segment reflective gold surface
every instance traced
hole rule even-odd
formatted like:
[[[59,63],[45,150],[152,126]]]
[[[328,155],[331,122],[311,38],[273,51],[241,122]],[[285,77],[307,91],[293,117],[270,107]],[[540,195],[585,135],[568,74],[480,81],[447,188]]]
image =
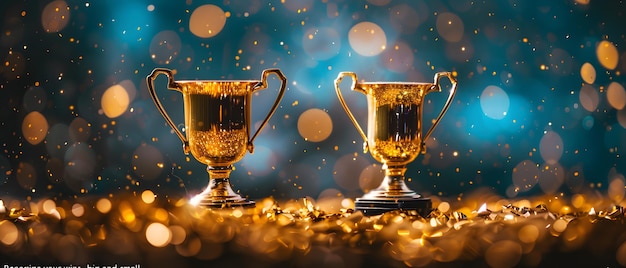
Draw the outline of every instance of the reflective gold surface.
[[[245,155],[249,137],[249,106],[251,95],[259,81],[237,82],[187,81],[177,83],[182,90],[184,97],[185,121],[187,136],[191,153],[199,161],[205,164],[215,166],[227,166],[240,160]]]
[[[245,143],[246,144],[248,136],[245,130],[240,130],[222,131],[213,129],[215,130],[203,131],[194,131],[189,134],[190,147],[192,155],[200,162],[211,165],[228,165],[239,160],[245,155],[246,149]]]
[[[371,155],[378,161],[389,166],[405,165],[413,161],[419,154],[424,152],[424,142],[431,134],[447,110],[456,92],[456,80],[451,73],[443,72],[435,74],[434,83],[397,82],[360,82],[354,72],[341,72],[335,81],[335,88],[340,102],[357,130],[364,140],[366,150],[370,150]],[[429,93],[442,90],[438,80],[442,77],[448,77],[452,84],[449,97],[435,120],[426,133],[422,135],[422,113],[425,96]],[[351,89],[366,95],[368,108],[367,121],[367,135],[363,130],[347,105],[341,92],[339,85],[345,76],[350,77],[353,81]]]
[[[368,142],[370,153],[377,161],[391,165],[401,165],[410,163],[419,155],[422,149],[422,101],[429,89],[434,88],[435,84],[407,83],[359,83],[360,91],[367,92],[368,108],[368,121]]]

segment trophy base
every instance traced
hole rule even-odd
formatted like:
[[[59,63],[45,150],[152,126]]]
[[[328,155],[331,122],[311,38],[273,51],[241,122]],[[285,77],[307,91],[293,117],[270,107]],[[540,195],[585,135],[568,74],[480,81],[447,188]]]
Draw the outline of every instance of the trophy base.
[[[217,209],[240,208],[255,208],[255,202],[247,199],[236,193],[231,186],[229,176],[233,168],[231,164],[228,166],[208,166],[207,171],[210,177],[208,187],[201,193],[197,195],[190,200],[190,203],[195,206]]]
[[[422,197],[418,198],[389,198],[381,199],[357,198],[355,204],[355,210],[361,211],[364,215],[369,216],[379,215],[386,212],[398,210],[405,211],[413,211],[423,217],[428,216],[432,210],[432,202],[430,198],[425,198]]]
[[[255,202],[250,200],[244,200],[246,201],[232,202],[202,202],[197,205],[198,206],[210,208],[217,208],[221,209],[234,208],[254,208],[255,206]]]
[[[255,208],[255,202],[251,200],[245,199],[243,198],[235,200],[230,200],[216,199],[200,195],[193,198],[190,201],[194,206],[210,208],[212,209],[245,208]]]
[[[243,208],[255,208],[255,202],[251,200],[245,198],[233,192],[228,183],[225,190],[220,188],[209,187],[206,190],[190,199],[189,203],[195,206],[200,207],[204,207],[214,209]]]

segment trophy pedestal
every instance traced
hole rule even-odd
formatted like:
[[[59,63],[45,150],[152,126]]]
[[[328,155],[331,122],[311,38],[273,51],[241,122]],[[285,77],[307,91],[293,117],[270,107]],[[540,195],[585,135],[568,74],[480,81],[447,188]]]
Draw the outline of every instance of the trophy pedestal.
[[[229,177],[233,168],[231,164],[227,166],[220,166],[216,167],[210,166],[206,169],[210,177],[208,187],[201,193],[197,195],[190,200],[190,203],[196,206],[211,208],[251,208],[255,207],[255,202],[247,199],[236,193],[231,186]]]
[[[381,184],[378,188],[371,191],[360,198],[356,198],[355,209],[361,211],[364,215],[369,216],[378,215],[390,211],[398,210],[403,211],[413,211],[423,217],[428,216],[432,210],[432,202],[430,198],[426,198],[412,190],[405,184],[404,175],[406,167],[402,165],[398,166],[384,166],[386,175]]]
[[[419,198],[397,198],[379,199],[357,198],[355,204],[355,210],[361,211],[365,216],[372,216],[381,214],[386,212],[398,210],[405,211],[415,211],[424,218],[432,211],[432,203],[430,198],[425,198],[421,197]]]
[[[209,198],[200,197],[198,203],[197,201],[196,206],[204,207],[209,208],[216,209],[239,208],[255,208],[255,202],[251,200],[244,199],[235,201],[217,200],[213,200]],[[193,198],[196,199],[196,197]]]
[[[214,196],[210,188],[208,188],[205,191],[195,196],[191,199],[190,203],[196,206],[216,209],[239,208],[255,208],[255,202],[251,200],[244,198],[239,195],[229,196]]]

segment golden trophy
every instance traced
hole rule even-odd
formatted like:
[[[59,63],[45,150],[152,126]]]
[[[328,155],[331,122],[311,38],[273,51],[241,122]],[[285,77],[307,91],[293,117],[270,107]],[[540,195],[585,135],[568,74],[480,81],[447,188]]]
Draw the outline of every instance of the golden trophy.
[[[430,198],[423,197],[408,187],[405,182],[406,165],[413,161],[421,153],[425,153],[425,142],[438,124],[449,107],[456,93],[457,82],[450,72],[440,72],[435,74],[433,83],[399,82],[359,82],[355,73],[351,72],[340,72],[335,81],[335,89],[340,102],[352,122],[364,140],[364,152],[369,150],[374,159],[383,164],[385,176],[380,186],[355,201],[355,209],[361,211],[366,215],[375,215],[394,210],[407,210],[416,211],[423,216],[430,213],[432,206]],[[451,83],[449,96],[441,111],[425,135],[422,135],[422,113],[425,96],[429,93],[442,90],[439,81],[443,77],[448,77]],[[368,108],[367,127],[367,135],[363,130],[348,107],[341,93],[339,85],[345,76],[350,76],[353,81],[351,87],[351,91],[357,91],[366,95]]]
[[[163,68],[156,68],[146,79],[151,96],[156,106],[166,121],[183,143],[183,148],[185,155],[190,153],[200,162],[206,164],[209,177],[208,187],[201,193],[191,199],[190,204],[213,208],[246,207],[254,207],[255,203],[236,193],[232,188],[230,181],[230,174],[233,169],[233,164],[243,158],[247,151],[253,153],[253,142],[261,130],[267,123],[277,108],[284,94],[287,79],[279,69],[267,69],[263,71],[261,81],[255,80],[195,80],[175,81],[171,70]],[[255,133],[250,138],[251,108],[252,93],[267,87],[267,77],[271,74],[275,74],[281,81],[281,86],[277,97],[267,115]],[[181,92],[183,96],[185,128],[186,137],[172,120],[161,103],[154,88],[154,81],[159,74],[167,75],[168,81],[168,89]]]

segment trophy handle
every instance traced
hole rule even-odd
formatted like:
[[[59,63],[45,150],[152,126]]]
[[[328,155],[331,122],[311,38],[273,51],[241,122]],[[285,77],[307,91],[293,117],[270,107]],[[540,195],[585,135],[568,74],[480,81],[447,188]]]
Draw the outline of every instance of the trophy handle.
[[[180,86],[174,81],[172,71],[168,69],[164,68],[155,68],[152,72],[146,79],[147,85],[151,96],[156,106],[163,117],[179,138],[183,143],[184,154],[189,154],[190,150],[188,141],[186,138],[174,123],[164,108],[160,101],[154,88],[154,81],[159,74],[163,74],[167,76],[168,80],[168,89],[174,89],[180,91]]]
[[[259,127],[254,134],[249,140],[248,143],[247,148],[250,153],[253,153],[254,147],[253,142],[259,133],[265,126],[278,107],[278,106],[282,99],[287,85],[287,80],[283,73],[277,68],[271,69],[265,69],[262,73],[262,77],[261,82],[254,86],[253,91],[267,88],[267,77],[272,73],[276,75],[281,81],[281,86],[279,92],[275,101],[269,112]],[[248,116],[250,113],[250,106],[246,106],[248,107]]]
[[[431,91],[426,92],[429,93],[435,90],[441,93],[441,87],[439,81],[443,76],[447,77],[450,81],[452,85],[448,98],[440,113],[429,129],[423,137],[422,142],[422,152],[425,152],[425,142],[431,134],[434,129],[439,123],[451,104],[454,97],[456,93],[457,85],[457,81],[450,72],[437,72],[434,77],[434,84]]]
[[[367,137],[360,125],[355,118],[353,114],[348,107],[342,95],[339,85],[345,76],[350,76],[352,79],[351,91],[358,91],[362,93],[367,94],[366,92],[359,88],[355,88],[358,80],[356,74],[353,72],[340,72],[335,80],[335,87],[338,98],[343,108],[354,125],[364,141],[363,147],[364,149],[364,153],[367,153],[369,146],[367,141],[368,141]]]

